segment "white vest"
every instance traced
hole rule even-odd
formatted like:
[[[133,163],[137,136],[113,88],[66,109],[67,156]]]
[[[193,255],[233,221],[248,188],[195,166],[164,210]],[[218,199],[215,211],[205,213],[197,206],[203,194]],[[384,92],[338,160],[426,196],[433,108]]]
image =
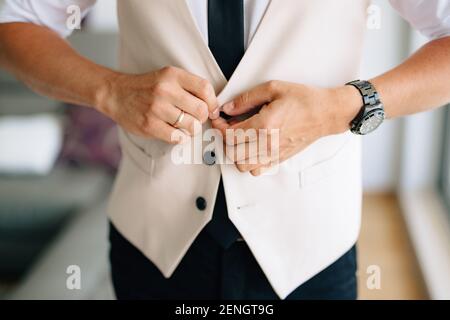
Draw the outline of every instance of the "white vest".
[[[232,164],[208,166],[203,164],[175,165],[171,159],[172,146],[157,140],[141,138],[119,129],[123,157],[110,200],[109,215],[116,228],[154,263],[166,277],[170,277],[196,237],[211,218],[221,173],[223,178],[229,216],[244,238],[275,291],[282,298],[329,265],[351,248],[359,235],[361,203],[361,161],[360,139],[349,132],[322,138],[297,155],[279,165],[277,174],[254,177],[247,173],[240,173]],[[367,0],[272,0],[246,53],[231,79],[227,82],[197,27],[186,0],[128,0],[117,2],[120,27],[120,70],[130,73],[145,73],[170,65],[182,68],[207,79],[213,84],[221,104],[248,89],[269,80],[281,80],[325,87],[340,86],[356,77],[360,62],[365,24]],[[196,208],[196,199],[200,195],[207,200],[207,208],[203,212]]]

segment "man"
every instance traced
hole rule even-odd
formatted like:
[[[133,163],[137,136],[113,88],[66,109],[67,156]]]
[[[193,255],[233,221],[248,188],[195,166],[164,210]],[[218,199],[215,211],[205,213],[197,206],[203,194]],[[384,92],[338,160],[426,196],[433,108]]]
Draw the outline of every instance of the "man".
[[[369,81],[355,81],[365,29],[367,1],[355,0],[146,0],[118,1],[118,12],[120,27],[120,72],[94,64],[76,53],[62,38],[71,32],[65,28],[66,8],[75,3],[86,14],[95,1],[9,0],[0,16],[0,66],[11,72],[37,92],[67,102],[91,106],[119,124],[123,157],[109,206],[112,275],[117,297],[123,299],[179,298],[236,299],[356,299],[356,261],[354,245],[359,232],[361,189],[359,136],[375,130],[385,117],[394,118],[442,106],[450,100],[450,3],[446,0],[391,0],[391,4],[412,24],[432,40],[401,65]],[[277,157],[250,153],[251,146],[265,143],[263,138],[227,139],[224,148],[236,165],[217,161],[222,144],[201,138],[203,164],[175,164],[171,154],[177,144],[187,144],[212,126],[223,134],[254,129],[277,137]]]

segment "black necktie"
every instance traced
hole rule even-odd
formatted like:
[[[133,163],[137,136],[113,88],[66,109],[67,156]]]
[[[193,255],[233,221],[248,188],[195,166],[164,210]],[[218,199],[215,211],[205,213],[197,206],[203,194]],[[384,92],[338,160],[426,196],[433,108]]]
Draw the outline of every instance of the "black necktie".
[[[241,60],[245,52],[244,39],[244,15],[243,0],[208,0],[208,25],[209,47],[226,78],[229,79]]]
[[[239,63],[243,56],[245,51],[244,40],[244,15],[243,0],[208,0],[208,25],[209,47],[222,71],[226,78],[229,79]],[[226,202],[223,184],[221,179],[213,213],[213,217],[207,226],[206,229],[213,238],[218,241],[221,246],[225,248],[229,247],[236,241],[239,236],[239,232],[228,217]]]

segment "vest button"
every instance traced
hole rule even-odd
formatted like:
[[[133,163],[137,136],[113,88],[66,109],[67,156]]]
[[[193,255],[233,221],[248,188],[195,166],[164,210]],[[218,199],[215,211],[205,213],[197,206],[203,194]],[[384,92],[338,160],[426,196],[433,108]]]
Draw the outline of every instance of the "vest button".
[[[207,205],[206,199],[202,197],[198,197],[196,200],[196,205],[199,210],[204,211],[206,209]]]
[[[214,150],[209,150],[211,151],[206,151],[203,156],[203,160],[206,165],[211,166],[215,164],[216,162],[216,155]]]

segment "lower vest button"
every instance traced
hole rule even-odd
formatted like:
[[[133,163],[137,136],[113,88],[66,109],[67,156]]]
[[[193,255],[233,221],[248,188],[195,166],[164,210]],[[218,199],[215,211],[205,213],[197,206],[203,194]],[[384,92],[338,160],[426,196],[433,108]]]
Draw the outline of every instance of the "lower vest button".
[[[196,200],[196,205],[199,210],[204,211],[206,209],[207,205],[206,199],[202,197],[198,197]]]

